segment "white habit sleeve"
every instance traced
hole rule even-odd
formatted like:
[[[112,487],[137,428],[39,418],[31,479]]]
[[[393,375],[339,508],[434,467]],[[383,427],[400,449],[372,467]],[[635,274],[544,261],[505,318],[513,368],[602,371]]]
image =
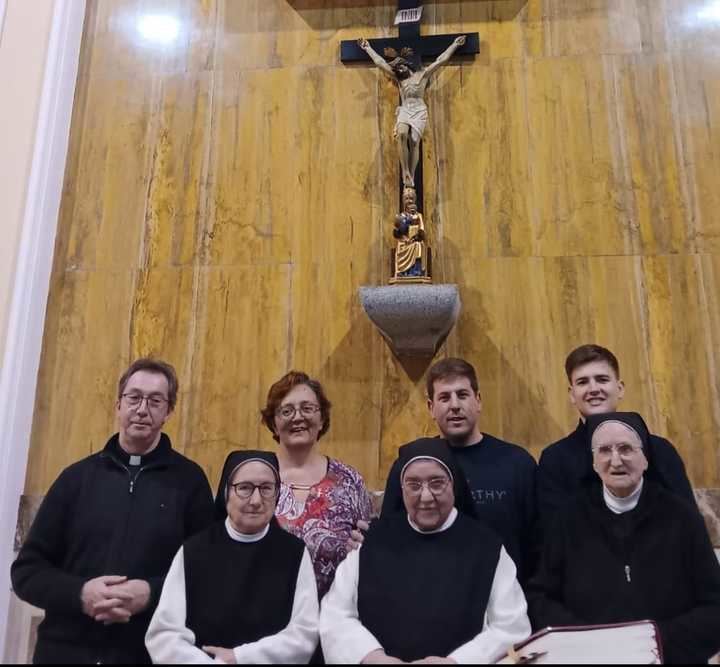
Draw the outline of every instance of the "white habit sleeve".
[[[492,663],[504,655],[510,646],[527,638],[531,633],[531,628],[527,613],[527,604],[522,590],[516,578],[516,566],[502,546],[498,561],[487,607],[482,631],[471,640],[452,652],[448,657],[461,664]]]
[[[320,635],[325,660],[327,664],[358,664],[371,652],[382,647],[376,638],[363,626],[358,617],[357,598],[359,575],[359,549],[351,551],[337,569],[332,587],[322,600],[320,616]]]
[[[315,651],[318,641],[318,627],[319,609],[316,579],[308,550],[305,548],[299,569],[290,621],[284,629],[274,635],[270,635],[254,642],[243,644],[233,649],[238,664],[307,664]]]
[[[195,635],[186,625],[186,597],[183,548],[181,547],[174,558],[165,580],[158,604],[148,628],[145,639],[146,646],[154,664],[209,664],[215,662],[209,655],[195,646]]]

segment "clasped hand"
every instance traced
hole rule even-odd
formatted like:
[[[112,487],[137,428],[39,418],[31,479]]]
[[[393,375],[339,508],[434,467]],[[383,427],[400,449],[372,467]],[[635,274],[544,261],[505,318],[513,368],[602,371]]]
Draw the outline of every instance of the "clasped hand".
[[[115,623],[127,623],[131,617],[141,612],[148,606],[150,598],[150,587],[147,581],[137,579],[129,580],[124,576],[109,575],[95,578],[86,582],[81,590],[82,612],[91,617],[96,621],[109,625]]]
[[[457,664],[455,660],[445,657],[431,656],[421,659],[409,662],[387,655],[383,649],[377,649],[367,655],[361,662],[361,664],[371,665],[372,664]]]

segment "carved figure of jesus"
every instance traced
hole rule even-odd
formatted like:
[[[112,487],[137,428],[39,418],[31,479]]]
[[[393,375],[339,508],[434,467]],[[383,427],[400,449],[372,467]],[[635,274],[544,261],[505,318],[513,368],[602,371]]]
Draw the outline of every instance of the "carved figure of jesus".
[[[433,62],[425,68],[416,69],[414,63],[395,53],[394,50],[386,49],[386,53],[395,57],[389,62],[377,53],[365,38],[358,39],[358,44],[372,60],[399,88],[401,102],[396,111],[396,122],[393,135],[397,142],[404,187],[414,187],[414,175],[419,159],[419,145],[427,120],[428,114],[424,96],[429,81],[434,72],[442,65],[448,62],[456,50],[465,43],[466,37],[461,35]]]

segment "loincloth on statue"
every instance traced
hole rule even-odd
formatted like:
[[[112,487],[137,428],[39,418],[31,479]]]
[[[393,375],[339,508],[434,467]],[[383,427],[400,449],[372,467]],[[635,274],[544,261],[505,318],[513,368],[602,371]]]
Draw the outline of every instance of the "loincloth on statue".
[[[394,129],[394,136],[397,136],[398,126],[401,124],[406,124],[416,131],[420,137],[422,137],[428,118],[428,112],[427,107],[424,103],[412,106],[411,108],[406,105],[397,107],[396,112],[396,121]]]

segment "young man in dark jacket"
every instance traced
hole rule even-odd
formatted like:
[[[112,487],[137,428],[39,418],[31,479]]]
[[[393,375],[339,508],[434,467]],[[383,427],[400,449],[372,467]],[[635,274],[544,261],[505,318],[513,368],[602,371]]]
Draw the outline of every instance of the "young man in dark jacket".
[[[594,344],[580,346],[571,352],[566,359],[565,368],[569,384],[569,399],[578,411],[580,418],[576,429],[566,437],[546,447],[541,454],[537,475],[538,507],[542,524],[548,529],[553,514],[575,494],[588,479],[594,478],[591,453],[588,447],[585,420],[588,416],[616,411],[626,389],[620,377],[618,360],[610,350]],[[671,443],[662,437],[650,434],[650,440],[646,454],[649,464],[646,476],[696,507],[692,488],[686,474],[684,463]]]
[[[178,385],[174,368],[164,362],[140,358],[120,377],[116,407],[120,432],[110,438],[103,450],[67,467],[49,489],[11,572],[13,587],[19,598],[45,610],[45,618],[39,627],[34,663],[150,663],[143,640],[171,561],[183,541],[210,523],[213,515],[212,493],[202,468],[172,449],[169,437],[160,431],[175,407]]]

